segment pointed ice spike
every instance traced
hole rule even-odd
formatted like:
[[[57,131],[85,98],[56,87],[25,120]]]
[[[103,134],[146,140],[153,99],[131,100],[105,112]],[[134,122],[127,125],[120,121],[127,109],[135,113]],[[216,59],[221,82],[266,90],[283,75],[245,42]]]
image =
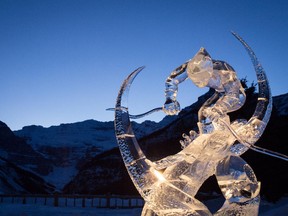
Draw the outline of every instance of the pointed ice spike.
[[[114,120],[116,137],[122,157],[128,172],[133,182],[140,194],[144,199],[148,196],[152,185],[158,180],[154,172],[154,168],[149,165],[153,163],[148,160],[142,151],[134,135],[131,125],[127,102],[129,91],[130,86],[135,78],[140,72],[144,67],[140,67],[130,74],[127,78],[123,83],[119,92],[116,103],[115,110],[115,122]]]
[[[267,76],[263,68],[257,58],[254,52],[249,46],[239,35],[234,32],[231,33],[236,37],[236,38],[245,48],[250,57],[256,73],[259,90],[258,101],[255,112],[254,113],[252,117],[252,118],[256,118],[263,122],[267,125],[268,121],[269,121],[272,109],[272,96]],[[262,132],[264,131],[265,127],[264,127]]]

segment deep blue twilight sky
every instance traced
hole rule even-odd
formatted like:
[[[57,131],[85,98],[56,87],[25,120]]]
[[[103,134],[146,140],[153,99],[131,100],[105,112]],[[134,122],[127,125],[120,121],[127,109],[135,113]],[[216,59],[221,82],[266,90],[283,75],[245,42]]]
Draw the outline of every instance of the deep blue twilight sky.
[[[169,73],[176,67],[192,57],[201,46],[205,47],[214,59],[226,60],[236,69],[239,78],[247,77],[249,82],[257,80],[248,56],[238,41],[230,33],[231,29],[241,35],[253,49],[265,69],[270,80],[273,96],[287,93],[288,70],[287,66],[288,60],[288,1],[284,0],[228,0],[224,1],[174,0],[34,0],[0,0],[0,120],[5,122],[11,129],[16,130],[31,124],[47,126],[93,119],[104,121],[113,120],[114,114],[104,110],[109,107],[113,107],[121,83],[128,74],[139,66],[146,65],[145,69],[137,78],[133,84],[129,100],[131,113],[137,114],[162,105],[164,101],[164,82]],[[188,79],[179,89],[179,101],[184,108],[208,90],[195,88]],[[164,117],[163,113],[149,115],[149,119],[157,121]]]

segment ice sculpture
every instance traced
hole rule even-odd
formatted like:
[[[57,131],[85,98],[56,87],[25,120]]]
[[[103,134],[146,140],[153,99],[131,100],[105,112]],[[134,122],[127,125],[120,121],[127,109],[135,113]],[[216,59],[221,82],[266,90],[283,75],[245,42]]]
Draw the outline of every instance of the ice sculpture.
[[[194,216],[198,215],[207,216],[212,214],[204,204],[195,198],[197,192],[206,179],[212,175],[216,176],[220,188],[226,201],[223,205],[214,215],[247,215],[252,216],[258,214],[260,185],[251,167],[239,156],[249,149],[262,150],[254,145],[263,133],[270,117],[272,106],[272,99],[269,84],[264,71],[254,53],[241,37],[234,33],[232,34],[243,44],[251,58],[257,76],[259,91],[257,106],[253,116],[248,120],[237,120],[231,123],[227,114],[240,108],[245,103],[245,93],[239,81],[233,68],[226,62],[212,59],[203,47],[193,58],[174,70],[167,79],[165,92],[166,100],[162,109],[166,114],[173,115],[180,111],[180,106],[176,99],[178,88],[178,84],[187,79],[191,79],[193,83],[199,87],[209,87],[215,89],[215,94],[205,102],[199,112],[199,134],[192,130],[188,136],[184,134],[181,143],[183,150],[174,155],[169,156],[158,161],[150,161],[142,151],[134,135],[130,122],[127,101],[130,86],[137,75],[144,67],[141,67],[131,73],[123,83],[118,95],[115,110],[115,127],[117,140],[125,165],[134,184],[145,201],[145,205],[142,212],[142,216],[154,215],[163,216]]]

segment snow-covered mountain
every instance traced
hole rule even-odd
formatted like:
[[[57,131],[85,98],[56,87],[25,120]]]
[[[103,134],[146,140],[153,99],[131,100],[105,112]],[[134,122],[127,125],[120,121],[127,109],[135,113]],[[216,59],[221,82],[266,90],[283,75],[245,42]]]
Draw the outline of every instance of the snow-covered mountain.
[[[14,164],[9,162],[3,158],[0,157],[0,194],[6,194],[29,193],[27,194],[39,193],[44,194],[49,193],[47,194],[54,192],[55,190],[54,186],[44,181],[43,179],[36,175],[28,171],[24,170],[20,168]]]
[[[18,131],[14,131],[15,135],[25,139],[28,144],[37,152],[42,155],[52,163],[52,170],[46,175],[40,175],[49,182],[56,186],[56,188],[60,190],[77,172],[82,163],[90,158],[94,157],[101,152],[106,151],[116,146],[113,122],[100,122],[92,120],[87,120],[87,121],[70,124],[62,124],[58,126],[54,126],[47,128],[40,126],[29,126],[23,127],[23,129]]]
[[[90,193],[94,194],[106,192],[124,194],[122,193],[133,192],[133,186],[123,164],[119,165],[122,158],[117,147],[109,151],[99,155],[94,158],[88,163],[86,163],[71,182],[65,186],[64,193],[73,193],[82,194]],[[202,103],[209,95],[204,95],[198,102],[182,110],[177,117],[169,124],[145,136],[138,140],[147,157],[152,160],[156,160],[168,155],[174,154],[180,150],[180,146],[179,141],[182,137],[183,132],[187,133],[192,129],[196,130],[197,113]],[[288,192],[288,187],[286,187],[288,179],[288,175],[286,171],[288,168],[288,162],[255,152],[251,150],[242,155],[255,172],[261,184],[261,193],[269,200],[275,201]],[[288,99],[288,94],[277,97],[273,104],[273,110],[270,122],[264,134],[257,144],[259,146],[288,155],[287,135],[288,125],[288,112],[279,112],[279,110],[283,111],[287,110],[288,104],[282,102]],[[252,94],[247,96],[247,102],[243,108],[231,115],[231,120],[238,118],[244,118],[249,119],[253,113],[257,99],[257,95]],[[201,189],[207,192],[215,191],[220,192],[215,179],[210,178]],[[110,184],[103,184],[107,178]],[[115,178],[112,177],[115,173]]]
[[[113,192],[122,193],[128,190],[133,191],[133,186],[129,181],[119,153],[115,138],[113,122],[101,122],[94,120],[86,120],[86,121],[68,124],[63,124],[46,128],[39,126],[27,126],[20,130],[12,132],[4,123],[0,123],[0,155],[3,159],[28,172],[35,174],[56,187],[60,192],[64,187],[64,192],[69,193],[103,193],[108,191]],[[181,111],[178,116],[170,117],[165,117],[162,121],[158,123],[147,121],[140,124],[133,122],[133,128],[140,143],[147,156],[151,159],[158,159],[164,156],[175,153],[180,150],[179,140],[181,139],[183,132],[187,133],[192,129],[196,130],[197,114],[200,107],[209,96],[210,92],[200,97],[197,102],[186,108]],[[282,144],[287,140],[286,132],[288,128],[288,93],[274,98],[272,118],[264,135],[262,140],[259,145],[287,154],[288,152],[288,147]],[[263,168],[257,160],[263,156],[252,154],[252,160],[247,152],[252,167],[255,162],[257,176],[265,178],[264,171],[270,175],[281,173],[281,169],[276,168],[286,166],[277,162],[267,160],[268,167]],[[240,116],[248,119],[255,108],[255,101],[248,95],[245,107],[234,114],[231,118],[239,118]],[[270,191],[267,185],[265,187],[265,181],[270,184],[277,185],[271,182],[271,178],[262,180],[264,190]],[[281,181],[288,181],[288,177],[284,174]],[[268,132],[273,130],[273,134]]]
[[[52,167],[49,173],[42,174],[38,173],[47,181],[56,186],[57,189],[61,190],[78,172],[82,165],[86,163],[97,155],[117,146],[114,131],[114,124],[112,121],[108,122],[101,122],[94,120],[86,120],[86,121],[68,124],[62,124],[58,126],[52,126],[47,128],[40,126],[26,126],[21,129],[23,130],[14,131],[15,135],[26,140],[27,143],[32,147],[34,151],[38,153],[51,162]],[[136,135],[139,139],[154,131],[164,126],[163,125],[150,121],[146,121],[140,124],[134,122],[133,125]],[[29,169],[29,165],[25,165],[24,168]]]
[[[16,165],[24,167],[29,170],[35,173],[39,173],[41,175],[47,175],[50,171],[52,167],[51,161],[47,160],[43,155],[36,151],[22,138],[15,136],[14,134],[6,124],[0,121],[0,156],[8,161],[13,163]]]
[[[283,116],[287,116],[288,114],[288,94],[284,94],[282,95],[281,95],[273,97],[273,103],[275,111],[279,114],[277,115]]]

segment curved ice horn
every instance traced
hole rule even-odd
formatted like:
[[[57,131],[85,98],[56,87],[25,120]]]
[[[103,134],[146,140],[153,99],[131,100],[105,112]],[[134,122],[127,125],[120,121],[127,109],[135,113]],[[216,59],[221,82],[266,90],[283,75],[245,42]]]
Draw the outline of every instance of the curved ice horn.
[[[128,172],[133,182],[141,196],[145,199],[149,194],[152,185],[157,181],[157,171],[151,166],[152,162],[146,158],[137,141],[131,126],[130,117],[127,103],[129,91],[131,85],[134,79],[140,72],[145,67],[140,67],[132,72],[124,81],[120,89],[117,99],[115,109],[115,122],[114,120],[116,137],[122,157]]]
[[[264,154],[277,158],[288,161],[288,156],[277,152],[273,151],[254,145],[256,141],[260,138],[264,131],[267,125],[271,115],[272,109],[272,96],[266,74],[253,51],[245,41],[238,35],[234,31],[232,33],[241,43],[245,48],[249,55],[252,61],[254,68],[256,72],[259,90],[258,96],[258,100],[256,108],[254,113],[250,119],[247,124],[251,124],[254,127],[259,127],[255,129],[259,132],[255,135],[254,139],[249,141],[242,139],[242,137],[237,134],[237,132],[232,129],[230,125],[220,119],[219,120],[226,126],[239,142],[251,149],[252,150]]]
[[[252,49],[249,46],[239,35],[234,32],[231,33],[236,37],[236,39],[244,46],[250,57],[256,73],[258,85],[258,101],[254,113],[250,119],[247,124],[252,124],[253,126],[256,122],[255,128],[257,126],[258,133],[253,141],[254,142],[249,144],[252,145],[260,138],[264,131],[269,121],[271,115],[272,109],[272,97],[270,88],[268,80],[265,72]]]
[[[269,83],[265,72],[262,66],[258,60],[255,54],[251,48],[249,46],[239,35],[234,32],[231,33],[241,42],[241,43],[245,48],[249,55],[253,64],[256,73],[257,79],[259,92],[258,95],[258,100],[257,104],[256,109],[250,121],[256,118],[262,121],[266,124],[267,124],[270,118],[272,110],[272,96]]]

